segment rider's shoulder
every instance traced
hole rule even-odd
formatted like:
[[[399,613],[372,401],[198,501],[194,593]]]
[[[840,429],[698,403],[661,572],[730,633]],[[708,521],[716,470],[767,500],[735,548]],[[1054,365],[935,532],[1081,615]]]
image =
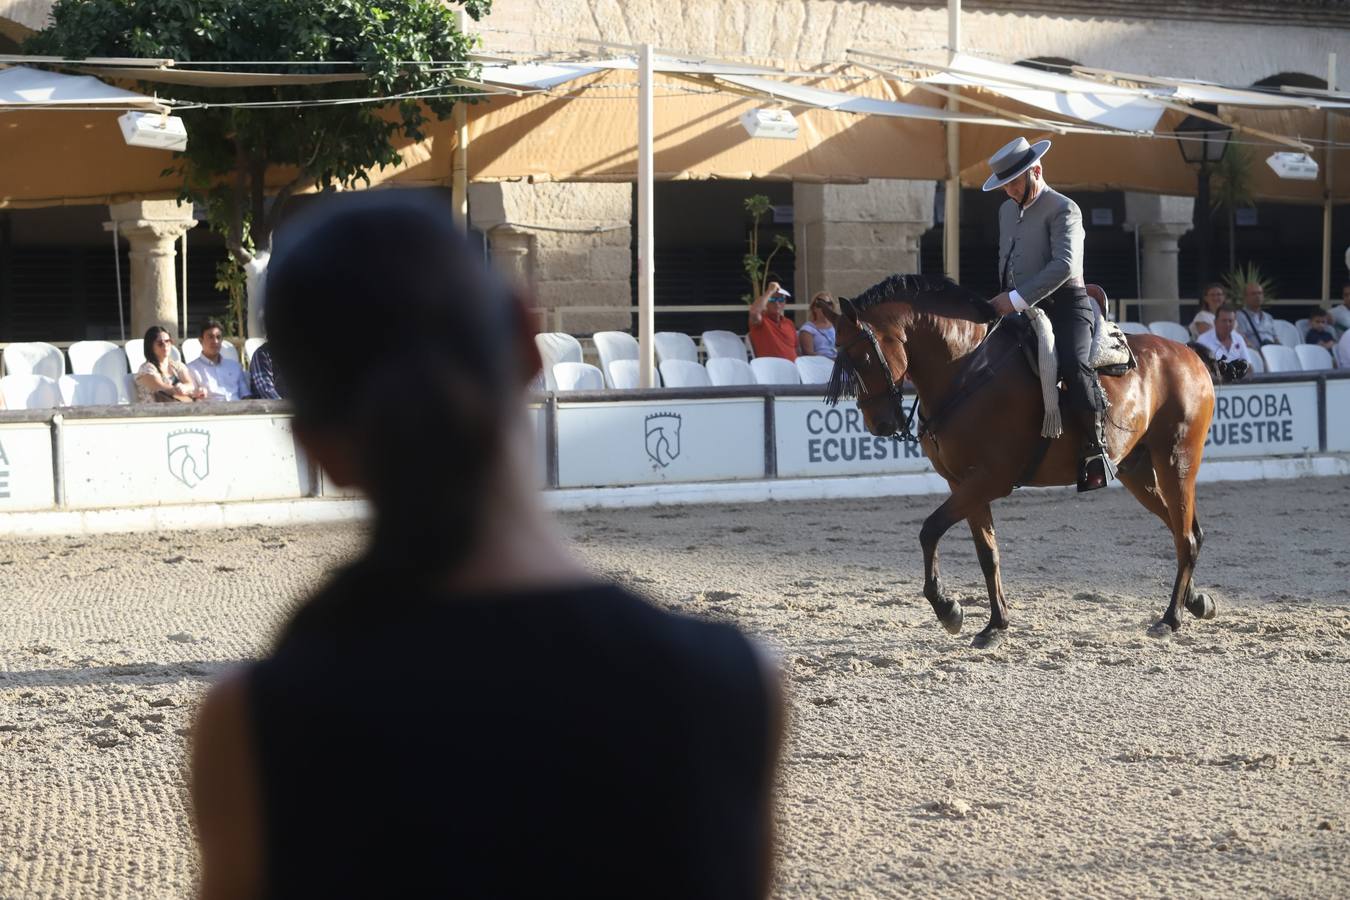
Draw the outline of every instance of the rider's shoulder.
[[[1070,209],[1079,212],[1079,208],[1075,201],[1047,185],[1044,190],[1046,200],[1051,201],[1046,205],[1058,209]]]

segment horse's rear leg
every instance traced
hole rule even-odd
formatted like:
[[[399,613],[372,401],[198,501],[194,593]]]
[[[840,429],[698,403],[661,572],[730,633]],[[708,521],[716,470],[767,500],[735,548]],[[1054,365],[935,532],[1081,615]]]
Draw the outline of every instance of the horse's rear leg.
[[[1181,446],[1164,448],[1150,453],[1157,491],[1165,505],[1168,515],[1167,521],[1173,535],[1177,558],[1177,571],[1170,602],[1161,620],[1150,629],[1151,634],[1164,634],[1179,630],[1182,623],[1180,612],[1183,605],[1199,618],[1214,618],[1213,601],[1205,595],[1193,593],[1192,578],[1203,537],[1195,512],[1194,488],[1198,465],[1198,454],[1183,441]]]
[[[1142,447],[1121,463],[1118,472],[1120,480],[1140,503],[1160,518],[1170,531],[1174,532],[1171,513],[1164,499],[1152,461],[1146,450]],[[1215,616],[1216,606],[1210,595],[1194,591],[1193,578],[1188,578],[1183,600],[1185,607],[1197,618],[1210,619]],[[1191,556],[1191,572],[1204,540],[1204,534],[1194,510],[1193,498],[1190,533],[1194,543],[1194,550]],[[1193,497],[1193,478],[1191,489]],[[1181,557],[1179,553],[1179,570]]]
[[[986,627],[972,640],[972,646],[979,649],[989,648],[1001,643],[1008,626],[1007,607],[1001,583],[999,554],[991,510],[989,503],[973,507],[967,514],[967,519],[986,584],[990,602],[990,617]]]

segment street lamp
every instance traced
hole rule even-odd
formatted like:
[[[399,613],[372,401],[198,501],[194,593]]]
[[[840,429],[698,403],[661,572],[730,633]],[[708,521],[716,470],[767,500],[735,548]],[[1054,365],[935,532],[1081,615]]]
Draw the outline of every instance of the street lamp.
[[[1197,295],[1202,294],[1205,286],[1211,279],[1209,258],[1210,240],[1210,175],[1212,167],[1222,160],[1232,134],[1231,126],[1195,115],[1189,115],[1175,127],[1176,140],[1183,158],[1187,163],[1198,166],[1197,195],[1193,212],[1193,226],[1197,234],[1199,286]],[[1217,107],[1209,104],[1196,104],[1195,109],[1213,115],[1217,115]]]

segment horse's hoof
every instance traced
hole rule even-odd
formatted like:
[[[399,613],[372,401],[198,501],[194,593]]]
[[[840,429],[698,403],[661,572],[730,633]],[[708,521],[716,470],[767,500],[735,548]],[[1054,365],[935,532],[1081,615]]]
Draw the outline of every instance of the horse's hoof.
[[[976,649],[992,649],[1002,644],[1006,636],[1006,626],[1001,628],[989,625],[973,638],[971,646]]]
[[[964,612],[960,602],[950,600],[946,610],[939,610],[935,605],[935,611],[941,624],[950,635],[957,635],[961,630],[964,616]]]
[[[1160,620],[1148,628],[1147,635],[1152,638],[1159,639],[1166,639],[1170,638],[1173,632],[1178,629],[1169,624],[1166,620]]]
[[[1187,604],[1186,608],[1194,617],[1203,620],[1209,620],[1215,618],[1217,611],[1217,605],[1210,595],[1203,593],[1197,593],[1192,602]]]

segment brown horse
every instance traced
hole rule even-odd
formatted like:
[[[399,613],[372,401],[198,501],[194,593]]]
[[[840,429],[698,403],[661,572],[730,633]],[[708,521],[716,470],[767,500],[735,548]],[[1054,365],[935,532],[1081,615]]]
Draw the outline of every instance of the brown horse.
[[[1069,415],[1061,438],[1046,442],[1038,436],[1044,408],[1039,382],[1022,357],[1022,330],[1006,323],[984,339],[997,315],[988,301],[943,277],[896,274],[841,305],[843,314],[829,313],[836,324],[838,354],[827,400],[855,395],[869,432],[877,436],[908,435],[914,409],[906,416],[900,398],[900,385],[907,376],[918,392],[919,439],[935,470],[947,480],[952,494],[924,522],[920,535],[925,567],[924,593],[948,633],[959,633],[964,615],[959,603],[946,597],[940,581],[937,547],[942,536],[963,518],[969,524],[988,590],[991,612],[989,622],[972,643],[981,648],[1001,642],[1009,622],[990,503],[1021,485],[1067,485],[1075,483],[1082,435]],[[1204,537],[1195,512],[1194,487],[1214,407],[1212,376],[1196,353],[1183,344],[1150,335],[1131,335],[1128,339],[1139,365],[1123,375],[1101,378],[1109,401],[1106,445],[1122,483],[1171,529],[1175,544],[1178,568],[1169,606],[1150,632],[1161,636],[1181,628],[1181,606],[1202,620],[1215,616],[1214,600],[1192,588],[1192,574]]]

